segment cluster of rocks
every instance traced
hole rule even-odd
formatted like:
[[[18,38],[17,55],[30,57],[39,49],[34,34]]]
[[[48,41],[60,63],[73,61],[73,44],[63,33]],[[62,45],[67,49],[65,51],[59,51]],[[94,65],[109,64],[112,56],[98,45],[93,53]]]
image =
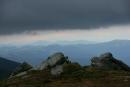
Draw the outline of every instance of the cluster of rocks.
[[[24,63],[17,67],[15,71],[12,73],[11,77],[14,76],[21,76],[27,74],[27,71],[34,70],[44,70],[49,69],[52,75],[59,75],[64,71],[63,68],[64,64],[69,64],[72,62],[70,61],[69,61],[68,57],[65,57],[63,53],[59,52],[60,53],[56,53],[48,57],[47,60],[44,61],[38,66],[39,67],[34,69],[31,65],[27,64],[29,63]],[[105,53],[103,54],[98,57],[93,57],[91,60],[91,66],[89,67],[92,67],[100,69],[109,69],[113,70],[111,69],[118,70],[123,70],[127,71],[130,70],[129,66],[122,62],[123,61],[117,60],[117,59],[113,57],[112,53]]]
[[[129,71],[130,69],[128,65],[127,65],[123,62],[119,60],[117,60],[117,59],[113,57],[112,53],[108,53],[110,52],[102,54],[98,57],[93,57],[91,60],[91,66],[99,69],[107,69],[111,70],[109,69],[118,70],[122,70]]]
[[[18,76],[22,76],[27,74],[28,71],[33,70],[44,70],[49,69],[50,70],[52,75],[60,75],[63,71],[63,65],[66,64],[71,63],[68,59],[68,57],[65,57],[63,53],[59,52],[60,53],[56,53],[48,57],[47,60],[43,61],[38,67],[39,68],[34,68],[29,64],[25,62],[18,66],[11,75],[10,77]]]
[[[63,65],[67,63],[67,64],[71,62],[68,60],[68,57],[65,57],[64,54],[59,52],[60,53],[56,53],[48,57],[48,59],[42,62],[40,66],[39,65],[38,70],[50,69],[51,70],[51,74],[54,75],[58,75],[62,73],[63,71]]]

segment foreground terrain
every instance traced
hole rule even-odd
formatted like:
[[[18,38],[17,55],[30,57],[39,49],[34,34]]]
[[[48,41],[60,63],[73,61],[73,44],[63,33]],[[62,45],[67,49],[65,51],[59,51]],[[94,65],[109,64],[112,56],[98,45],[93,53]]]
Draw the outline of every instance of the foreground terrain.
[[[28,63],[24,63],[18,66],[14,72],[12,72],[12,73],[8,79],[0,81],[0,87],[129,87],[130,85],[130,69],[128,65],[121,61],[115,58],[114,57],[111,53],[106,53],[102,54],[98,57],[93,57],[91,60],[91,64],[87,66],[82,66],[78,63],[74,63],[69,60],[67,56],[63,56],[65,55],[62,53],[55,53],[47,58],[47,59],[40,64],[38,68],[34,68],[30,65]]]
[[[60,77],[52,77],[48,72],[42,71],[32,71],[28,73],[28,75],[20,77],[9,79],[1,82],[0,87],[129,87],[130,85],[130,72],[120,71],[103,71],[105,72],[94,70],[90,70],[86,69],[85,71],[83,70],[71,73],[61,75]],[[77,73],[78,72],[80,73]]]

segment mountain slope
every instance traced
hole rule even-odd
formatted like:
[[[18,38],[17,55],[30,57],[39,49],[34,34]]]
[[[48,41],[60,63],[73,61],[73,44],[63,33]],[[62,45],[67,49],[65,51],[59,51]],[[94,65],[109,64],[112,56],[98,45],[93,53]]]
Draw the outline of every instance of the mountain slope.
[[[124,63],[118,60],[112,56],[112,53],[107,53],[101,54],[99,58],[98,59],[99,61],[95,61],[95,59],[97,60],[97,58],[95,58],[94,59],[89,66],[84,66],[84,67],[77,63],[72,63],[74,62],[69,61],[68,57],[65,57],[64,54],[60,53],[55,53],[47,58],[41,65],[41,68],[34,69],[27,71],[29,70],[27,70],[25,74],[18,75],[14,75],[13,77],[6,80],[0,82],[0,87],[105,87],[129,87],[130,83],[130,68]],[[58,72],[61,68],[56,66],[62,66],[62,71]],[[58,73],[52,73],[52,71],[56,71]],[[68,64],[67,62],[68,60]],[[100,62],[100,65],[99,63]]]
[[[5,59],[0,57],[0,79],[2,79],[8,77],[10,74],[20,63],[19,63]]]

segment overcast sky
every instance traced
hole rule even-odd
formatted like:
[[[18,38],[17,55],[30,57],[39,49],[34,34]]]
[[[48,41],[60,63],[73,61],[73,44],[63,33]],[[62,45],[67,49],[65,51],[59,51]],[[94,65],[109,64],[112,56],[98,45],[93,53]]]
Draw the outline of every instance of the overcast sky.
[[[21,44],[27,44],[39,41],[43,41],[47,42],[46,41],[50,43],[50,42],[54,42],[59,43],[59,41],[82,41],[103,42],[114,40],[130,40],[130,25],[126,25],[124,26],[115,26],[104,28],[103,27],[99,29],[85,30],[67,30],[51,31],[45,31],[44,29],[44,32],[40,30],[38,31],[29,32],[29,33],[27,32],[19,34],[3,35],[0,36],[0,40],[1,44],[18,44],[16,45]]]
[[[73,30],[73,34],[78,31],[80,36],[81,32],[89,32],[86,30],[99,31],[100,31],[100,34],[106,32],[102,32],[101,29],[107,29],[106,33],[107,31],[112,32],[112,30],[116,30],[114,26],[119,27],[120,31],[124,32],[121,36],[123,35],[125,36],[125,31],[126,33],[129,29],[127,25],[129,25],[130,23],[130,0],[0,0],[0,38],[6,37],[11,35],[21,35],[22,33],[24,36],[26,32],[30,33],[34,32],[33,35],[35,35],[35,32],[38,31],[47,32],[48,30],[57,33],[59,33],[54,31],[62,31],[66,33],[67,34],[71,30]],[[123,28],[126,24],[127,29],[123,29]],[[124,26],[122,27],[120,29],[120,26]],[[128,37],[125,39],[129,39]]]

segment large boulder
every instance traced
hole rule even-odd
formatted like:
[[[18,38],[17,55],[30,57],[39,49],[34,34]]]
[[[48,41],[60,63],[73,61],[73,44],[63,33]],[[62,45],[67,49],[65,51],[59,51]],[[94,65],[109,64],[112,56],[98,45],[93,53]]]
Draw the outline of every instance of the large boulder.
[[[65,63],[69,63],[70,61],[69,62],[68,57],[65,57],[63,53],[59,52],[57,53],[56,53],[48,57],[47,60],[43,61],[38,68],[38,70],[50,69],[51,70],[51,74],[54,75],[58,75],[63,72],[63,66]]]
[[[33,67],[29,64],[25,62],[24,62],[16,68],[11,75],[11,77],[17,76],[21,76],[26,74],[27,72],[28,71],[32,69]]]
[[[130,69],[128,65],[121,61],[116,59],[116,58],[113,57],[112,53],[108,53],[110,52],[102,54],[98,57],[94,57],[91,59],[91,63],[92,67],[98,68],[101,69],[107,69],[118,70],[122,70],[129,71]]]

